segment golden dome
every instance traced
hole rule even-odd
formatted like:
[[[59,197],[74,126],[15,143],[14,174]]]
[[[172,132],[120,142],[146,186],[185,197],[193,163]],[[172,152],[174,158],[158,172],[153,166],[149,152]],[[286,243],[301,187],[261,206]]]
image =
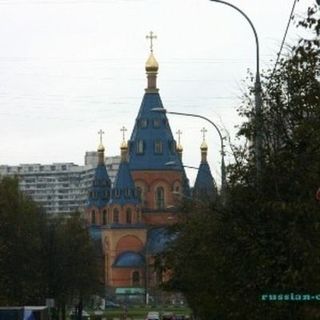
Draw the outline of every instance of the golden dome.
[[[152,52],[151,52],[147,61],[146,60],[145,68],[147,72],[157,72],[159,68],[159,65]]]
[[[98,146],[98,152],[104,152],[105,150],[104,146],[101,144]]]
[[[208,149],[207,143],[204,141],[203,141],[200,147],[200,149],[204,151]]]
[[[183,148],[181,144],[178,144],[176,148],[177,152],[183,152]]]
[[[120,148],[121,149],[127,149],[128,147],[128,145],[126,141],[122,141]]]

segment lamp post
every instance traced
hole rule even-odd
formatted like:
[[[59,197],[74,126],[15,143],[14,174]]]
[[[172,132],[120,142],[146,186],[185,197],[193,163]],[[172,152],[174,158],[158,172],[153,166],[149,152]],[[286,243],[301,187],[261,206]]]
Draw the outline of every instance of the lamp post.
[[[157,112],[165,113],[169,114],[185,116],[194,117],[203,119],[210,123],[216,130],[218,133],[220,139],[221,149],[221,189],[222,193],[225,189],[226,185],[226,177],[225,162],[224,158],[225,154],[224,148],[223,137],[220,130],[214,122],[207,118],[203,116],[196,114],[179,112],[169,111],[163,108],[154,108],[150,111]]]
[[[257,185],[259,189],[261,187],[261,183],[262,159],[262,122],[261,111],[262,107],[261,86],[260,76],[259,55],[259,42],[257,33],[255,28],[252,22],[246,14],[240,9],[234,5],[222,0],[209,0],[211,1],[224,4],[235,9],[247,20],[251,27],[254,34],[256,45],[256,73],[254,90],[255,96],[255,128],[254,145],[254,149],[256,162]]]
[[[149,273],[148,262],[149,264],[148,257],[148,253],[149,255],[148,248],[148,241],[146,241],[145,250],[145,284],[145,305],[148,305],[149,303]]]
[[[199,167],[187,165],[181,165],[185,168],[197,170],[199,170]],[[166,163],[165,162],[165,166],[173,166],[177,165],[175,161],[170,161]],[[208,172],[204,172],[208,175],[209,177],[209,173]],[[217,187],[215,181],[214,183],[215,187]],[[211,178],[211,173],[210,176]]]

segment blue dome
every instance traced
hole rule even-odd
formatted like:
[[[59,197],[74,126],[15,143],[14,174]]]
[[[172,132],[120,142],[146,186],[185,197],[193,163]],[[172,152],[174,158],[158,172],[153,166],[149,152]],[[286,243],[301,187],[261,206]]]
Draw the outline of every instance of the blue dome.
[[[209,197],[213,199],[216,197],[217,193],[216,185],[214,180],[212,176],[210,168],[207,162],[201,162],[196,179],[193,191],[193,195],[197,197]]]
[[[113,264],[113,267],[129,268],[136,267],[143,267],[145,263],[144,257],[140,254],[132,251],[127,251],[122,253],[118,256]]]
[[[96,168],[94,177],[92,185],[89,192],[88,207],[96,206],[96,207],[100,208],[105,206],[108,202],[110,198],[111,181],[108,175],[106,168],[104,164],[98,164],[97,168]]]
[[[129,143],[129,162],[131,170],[171,170],[180,171],[183,169],[177,152],[175,142],[165,113],[159,112],[153,112],[152,109],[157,108],[163,108],[162,102],[159,94],[147,92],[144,96]],[[168,162],[175,162],[178,166],[172,167],[164,165]]]
[[[136,194],[135,187],[130,171],[129,166],[127,161],[122,161],[120,164],[117,175],[115,179],[114,187],[111,194],[110,204],[118,204],[122,205],[127,204],[138,204],[139,202]]]

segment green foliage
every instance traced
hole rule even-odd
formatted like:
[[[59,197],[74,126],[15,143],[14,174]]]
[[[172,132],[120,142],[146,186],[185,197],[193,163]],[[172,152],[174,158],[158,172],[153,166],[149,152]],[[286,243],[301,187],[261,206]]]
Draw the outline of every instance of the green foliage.
[[[0,286],[1,303],[19,304],[26,303],[38,303],[41,298],[41,291],[43,291],[43,283],[41,257],[42,257],[42,242],[43,228],[45,219],[39,208],[27,197],[22,194],[18,189],[18,181],[7,178],[4,178],[0,184]]]
[[[63,305],[75,298],[79,298],[97,292],[99,276],[96,256],[88,232],[82,223],[79,215],[74,215],[69,219],[59,221],[48,218],[32,200],[19,191],[17,179],[3,178],[0,182],[0,305],[31,305],[44,304],[46,298],[54,298],[58,304]]]
[[[78,302],[78,300],[95,293],[99,291],[99,267],[94,248],[87,231],[82,224],[79,215],[75,214],[69,219],[64,220],[60,218],[59,220],[51,221],[49,226],[48,235],[46,243],[47,267],[47,272],[48,294],[56,298],[60,304],[71,303],[73,299]]]
[[[261,300],[262,294],[317,294],[320,290],[320,276],[318,271],[320,266],[320,209],[315,197],[316,190],[320,187],[320,47],[316,37],[299,41],[286,58],[280,61],[278,68],[274,74],[266,73],[263,78],[263,168],[260,189],[256,185],[256,174],[254,150],[250,143],[233,147],[235,162],[228,169],[228,183],[227,198],[223,205],[196,205],[185,212],[181,223],[173,229],[178,237],[163,257],[172,275],[171,279],[165,284],[166,289],[182,291],[195,313],[202,319],[315,319],[320,316],[317,306],[314,302],[297,303],[291,301],[267,302]],[[250,86],[239,111],[245,119],[239,130],[239,137],[251,140],[254,134],[255,123],[252,105],[252,88]],[[308,17],[298,24],[313,31],[318,35],[320,22],[316,9],[310,9]]]

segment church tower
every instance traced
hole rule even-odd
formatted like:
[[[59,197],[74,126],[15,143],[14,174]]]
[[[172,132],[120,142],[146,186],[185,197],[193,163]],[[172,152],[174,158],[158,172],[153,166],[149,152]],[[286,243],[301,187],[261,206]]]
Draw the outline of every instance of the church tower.
[[[145,66],[147,77],[147,87],[137,116],[132,134],[129,143],[129,165],[138,193],[142,207],[144,221],[148,224],[166,224],[168,217],[168,207],[173,206],[175,199],[172,192],[183,192],[184,181],[185,179],[182,163],[176,148],[176,143],[173,137],[157,87],[157,77],[159,66],[153,52],[153,40],[155,37],[151,31],[150,35],[146,37],[151,40],[150,50],[150,54]],[[174,166],[167,165],[174,162]],[[162,108],[164,112],[159,112]],[[153,111],[157,108],[158,112]]]
[[[101,130],[99,131],[100,139],[100,143],[98,147],[98,164],[96,168],[94,178],[91,187],[89,191],[88,203],[85,211],[86,219],[91,225],[105,225],[107,222],[107,206],[110,199],[111,185],[111,181],[108,175],[105,164],[104,159],[104,153],[105,149],[102,143],[102,135],[105,133]]]
[[[207,156],[208,148],[207,144],[205,140],[205,134],[207,131],[204,127],[201,131],[203,135],[203,141],[200,147],[201,153],[201,162],[198,171],[193,191],[193,196],[196,198],[215,199],[217,195],[217,191],[216,184],[211,173],[210,167],[207,161]]]
[[[145,259],[142,253],[146,239],[146,232],[144,224],[141,221],[141,212],[140,203],[137,197],[134,182],[131,176],[127,159],[128,153],[128,148],[124,134],[126,130],[123,126],[122,130],[123,134],[123,141],[121,145],[121,161],[112,190],[109,203],[108,218],[109,223],[103,233],[105,257],[105,282],[108,287],[128,288],[133,287],[141,287],[143,284],[143,275]]]

